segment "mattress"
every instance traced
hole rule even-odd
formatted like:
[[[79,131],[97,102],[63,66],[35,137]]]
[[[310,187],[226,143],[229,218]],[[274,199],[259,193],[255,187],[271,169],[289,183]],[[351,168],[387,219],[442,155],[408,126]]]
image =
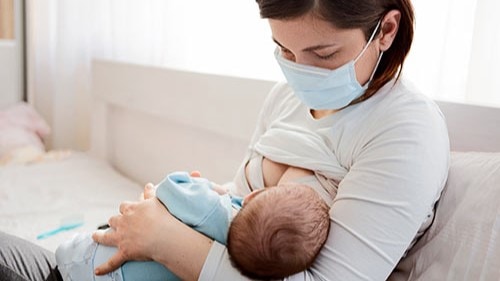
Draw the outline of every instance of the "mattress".
[[[0,230],[31,241],[53,252],[61,242],[72,237],[76,232],[92,232],[100,225],[105,224],[110,216],[117,214],[120,202],[127,200],[137,200],[142,190],[142,185],[134,182],[121,175],[105,162],[94,158],[83,152],[72,152],[68,156],[58,160],[51,160],[30,164],[8,165],[0,167]],[[60,232],[42,239],[37,239],[38,235],[58,228],[61,224],[76,222],[84,224],[73,229]]]

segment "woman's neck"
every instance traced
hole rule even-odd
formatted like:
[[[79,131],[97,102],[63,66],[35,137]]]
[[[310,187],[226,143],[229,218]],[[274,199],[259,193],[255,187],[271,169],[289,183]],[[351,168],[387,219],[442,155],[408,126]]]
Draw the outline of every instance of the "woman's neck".
[[[340,110],[315,110],[311,109],[310,112],[314,119],[320,119],[330,115],[334,114]]]

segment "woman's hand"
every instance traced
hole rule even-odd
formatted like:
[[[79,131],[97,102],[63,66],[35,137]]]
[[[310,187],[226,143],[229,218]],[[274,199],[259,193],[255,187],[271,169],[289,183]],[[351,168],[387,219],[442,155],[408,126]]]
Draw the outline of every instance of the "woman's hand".
[[[98,275],[105,274],[114,270],[120,266],[126,261],[131,260],[152,260],[158,251],[161,237],[165,237],[168,232],[168,226],[172,220],[176,220],[154,195],[151,197],[152,192],[145,190],[144,196],[145,200],[138,202],[125,202],[120,205],[120,214],[110,218],[108,222],[111,228],[107,231],[98,231],[93,234],[93,239],[98,243],[111,246],[116,246],[118,250],[115,255],[106,262],[98,267],[95,272]]]
[[[125,202],[120,205],[120,214],[109,219],[110,230],[106,231],[98,231],[93,234],[93,239],[98,243],[117,247],[118,251],[105,263],[96,268],[95,275],[102,275],[110,272],[121,266],[127,260],[153,260],[162,264],[168,268],[176,275],[183,280],[197,280],[213,241],[202,234],[190,228],[171,215],[167,209],[156,197],[156,187],[152,184],[146,184],[141,201],[137,202]],[[191,172],[191,176],[200,176],[198,172]]]

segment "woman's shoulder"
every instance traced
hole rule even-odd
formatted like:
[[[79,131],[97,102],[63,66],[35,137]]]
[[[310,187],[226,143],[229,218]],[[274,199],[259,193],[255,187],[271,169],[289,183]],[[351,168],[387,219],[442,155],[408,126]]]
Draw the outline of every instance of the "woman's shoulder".
[[[431,98],[425,95],[409,81],[404,79],[400,79],[385,86],[371,98],[364,102],[362,106],[356,111],[356,121],[359,126],[361,131],[366,135],[382,137],[387,135],[388,131],[401,136],[411,136],[424,135],[439,136],[444,139],[447,132],[445,119],[438,106]]]
[[[284,103],[294,97],[293,91],[289,85],[285,82],[279,81],[274,85],[269,94],[267,98],[268,102],[271,102],[275,104],[282,103]]]
[[[293,92],[291,88],[287,83],[283,82],[277,82],[268,94],[265,101],[263,106],[265,114],[269,116],[277,114],[281,114],[285,111],[300,105],[300,101],[296,97]]]
[[[424,118],[422,119],[433,118],[442,119],[443,116],[437,104],[430,97],[426,95],[414,84],[409,80],[403,77],[388,84],[381,89],[379,100],[374,107],[378,109],[382,116],[390,118],[396,115],[400,118],[404,117],[414,119]],[[377,99],[376,94],[373,98]]]

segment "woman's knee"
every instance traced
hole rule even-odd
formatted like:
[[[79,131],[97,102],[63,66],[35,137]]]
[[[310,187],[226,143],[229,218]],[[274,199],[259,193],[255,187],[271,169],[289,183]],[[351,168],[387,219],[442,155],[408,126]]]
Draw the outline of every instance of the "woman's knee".
[[[56,266],[55,258],[53,253],[30,242],[0,231],[0,276],[5,276],[9,280],[17,281],[20,280],[62,280]]]

